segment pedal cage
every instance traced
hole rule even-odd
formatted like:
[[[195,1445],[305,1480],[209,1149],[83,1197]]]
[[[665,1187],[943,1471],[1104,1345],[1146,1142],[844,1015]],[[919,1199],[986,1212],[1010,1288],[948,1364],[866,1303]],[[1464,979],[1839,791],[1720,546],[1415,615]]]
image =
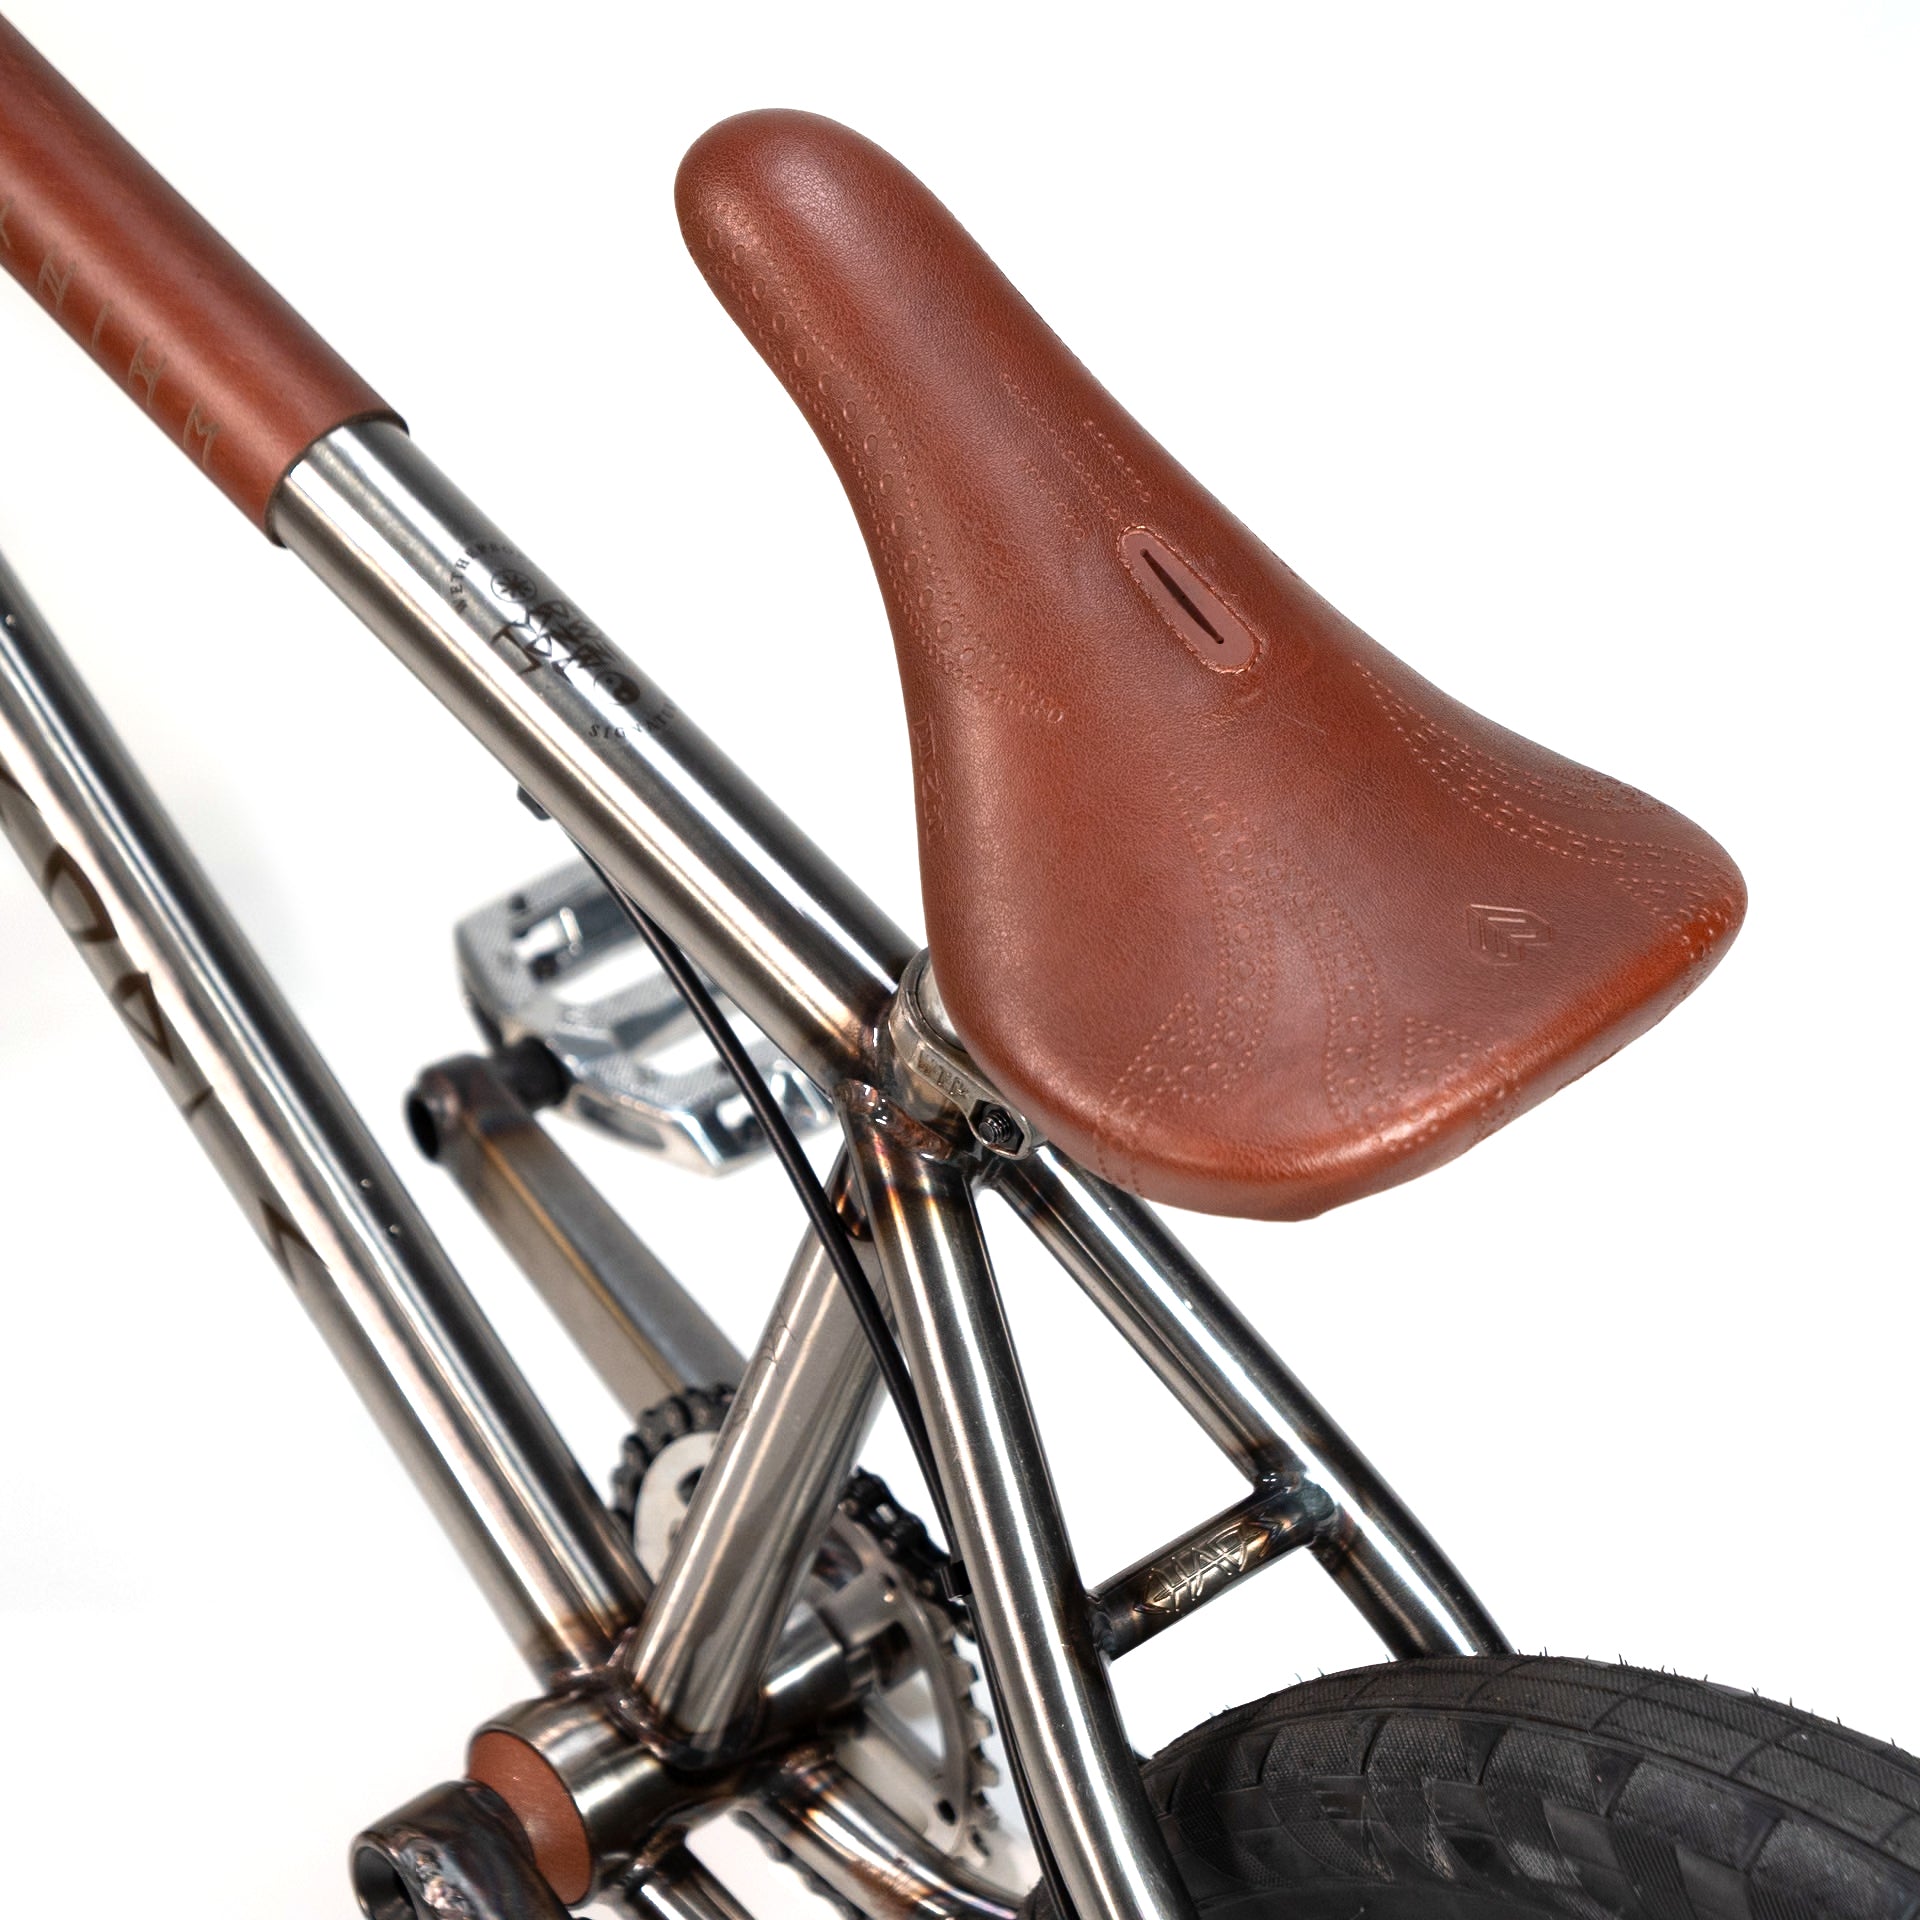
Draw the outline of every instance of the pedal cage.
[[[767,1151],[765,1137],[724,1065],[705,1044],[677,992],[658,969],[631,923],[584,862],[575,861],[462,918],[454,934],[463,993],[478,1023],[496,1049],[535,1040],[552,1055],[569,1082],[563,1109],[640,1149],[675,1164],[710,1173],[731,1171]],[[831,1103],[767,1039],[756,1034],[750,1041],[751,1056],[796,1132],[814,1132],[832,1121]],[[571,997],[564,986],[620,956],[644,962],[598,998]],[[732,1013],[731,1003],[709,982],[722,1006]]]

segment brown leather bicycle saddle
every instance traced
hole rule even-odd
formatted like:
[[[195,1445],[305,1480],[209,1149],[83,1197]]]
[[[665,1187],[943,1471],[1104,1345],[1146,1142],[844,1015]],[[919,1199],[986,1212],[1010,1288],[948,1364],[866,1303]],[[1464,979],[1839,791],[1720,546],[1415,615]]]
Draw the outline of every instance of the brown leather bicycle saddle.
[[[917,178],[857,133],[813,115],[771,110],[724,121],[694,145],[676,185],[684,237],[715,292],[800,404],[837,469],[863,529],[891,617],[911,731],[925,908],[933,966],[948,1010],[974,1057],[1056,1143],[1121,1186],[1183,1206],[1264,1217],[1300,1217],[1411,1177],[1454,1156],[1649,1028],[1704,978],[1737,930],[1746,900],[1740,875],[1713,839],[1647,794],[1547,752],[1449,699],[1345,620],[1212,498],[1111,399]]]

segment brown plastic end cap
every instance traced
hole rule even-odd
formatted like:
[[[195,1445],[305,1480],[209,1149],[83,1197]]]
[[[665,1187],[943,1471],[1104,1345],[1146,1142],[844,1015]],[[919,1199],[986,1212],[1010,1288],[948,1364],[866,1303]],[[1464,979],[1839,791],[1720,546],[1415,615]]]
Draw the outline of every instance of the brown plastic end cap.
[[[468,1776],[496,1793],[508,1805],[526,1833],[538,1867],[560,1900],[570,1906],[585,1900],[592,1886],[593,1854],[588,1834],[575,1802],[558,1774],[527,1741],[497,1729],[477,1734],[468,1754]]]

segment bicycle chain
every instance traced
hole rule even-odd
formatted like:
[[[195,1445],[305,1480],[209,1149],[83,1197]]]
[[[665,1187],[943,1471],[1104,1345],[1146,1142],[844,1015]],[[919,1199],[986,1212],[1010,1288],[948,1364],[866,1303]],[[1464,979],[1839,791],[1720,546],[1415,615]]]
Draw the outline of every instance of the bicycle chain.
[[[856,1467],[840,1504],[840,1512],[875,1535],[888,1559],[904,1575],[918,1598],[940,1609],[955,1628],[973,1638],[970,1610],[964,1592],[960,1591],[955,1558],[935,1543],[921,1519],[897,1501],[884,1481],[877,1475]]]

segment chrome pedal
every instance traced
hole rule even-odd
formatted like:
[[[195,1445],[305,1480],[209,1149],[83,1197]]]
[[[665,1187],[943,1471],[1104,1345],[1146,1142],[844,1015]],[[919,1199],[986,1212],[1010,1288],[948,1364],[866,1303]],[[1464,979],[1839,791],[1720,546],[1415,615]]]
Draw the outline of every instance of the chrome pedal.
[[[620,908],[585,862],[574,862],[462,918],[455,933],[458,966],[468,1004],[495,1047],[537,1041],[554,1057],[570,1083],[561,1105],[574,1116],[675,1164],[707,1172],[727,1172],[768,1150],[765,1135],[726,1068],[702,1037],[683,1003]],[[748,1051],[796,1133],[814,1132],[832,1120],[832,1105],[768,1040],[753,1033]],[[585,993],[589,975],[601,975],[597,996]],[[708,981],[722,1007],[736,1017],[732,1004]]]

